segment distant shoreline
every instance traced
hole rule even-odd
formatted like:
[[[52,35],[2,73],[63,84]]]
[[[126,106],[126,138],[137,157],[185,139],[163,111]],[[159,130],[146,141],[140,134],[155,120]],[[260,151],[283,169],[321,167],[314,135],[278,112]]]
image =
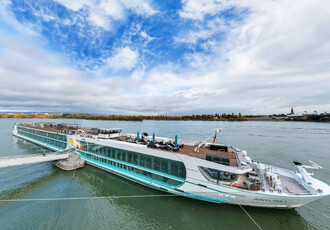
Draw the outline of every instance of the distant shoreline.
[[[73,119],[96,120],[105,120],[128,121],[158,120],[173,121],[243,121],[271,121],[275,122],[284,121],[293,121],[316,122],[330,122],[330,116],[320,117],[310,116],[293,117],[289,117],[283,114],[265,115],[245,115],[237,114],[239,115],[231,114],[222,114],[196,115],[174,116],[157,115],[157,116],[131,115],[99,115],[81,114],[83,113],[75,114],[59,114],[37,113],[33,114],[15,113],[0,113],[0,119]]]

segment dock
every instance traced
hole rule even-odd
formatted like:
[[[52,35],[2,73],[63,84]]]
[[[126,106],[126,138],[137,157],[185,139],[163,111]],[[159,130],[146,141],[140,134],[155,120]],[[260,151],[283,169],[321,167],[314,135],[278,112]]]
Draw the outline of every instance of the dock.
[[[0,168],[23,165],[30,164],[46,162],[52,161],[56,161],[66,159],[68,159],[73,150],[65,150],[65,151],[43,154],[38,154],[20,155],[16,156],[4,157],[0,158]]]

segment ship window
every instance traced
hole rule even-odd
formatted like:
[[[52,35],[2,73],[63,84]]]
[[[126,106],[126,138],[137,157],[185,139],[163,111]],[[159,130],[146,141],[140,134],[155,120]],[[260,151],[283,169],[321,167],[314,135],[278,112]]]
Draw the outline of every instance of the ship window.
[[[162,159],[161,166],[161,171],[165,173],[168,173],[168,162],[167,161],[163,161]]]
[[[131,163],[132,163],[132,153],[130,152],[128,152],[128,157],[127,161]]]
[[[114,149],[113,156],[113,158],[118,159],[118,150],[116,149]]]
[[[137,153],[133,153],[133,162],[134,164],[138,164],[138,157]]]
[[[145,156],[142,156],[141,154],[140,159],[140,164],[138,165],[142,166],[145,166]]]
[[[178,176],[178,164],[174,162],[171,162],[171,174],[175,176]]]
[[[146,167],[151,169],[152,167],[152,161],[151,157],[146,157]]]
[[[159,171],[160,171],[160,160],[157,158],[155,158],[154,161],[154,170]]]
[[[185,178],[186,176],[186,172],[184,164],[182,163],[183,164],[179,164],[179,177]]]

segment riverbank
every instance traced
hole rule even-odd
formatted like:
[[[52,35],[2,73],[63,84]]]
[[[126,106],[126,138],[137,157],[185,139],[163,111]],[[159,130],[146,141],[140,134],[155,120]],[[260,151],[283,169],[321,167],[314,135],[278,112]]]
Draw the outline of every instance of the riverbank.
[[[194,115],[176,116],[158,115],[154,116],[136,115],[95,115],[79,113],[75,114],[70,114],[62,113],[64,114],[57,113],[53,114],[43,113],[29,113],[31,114],[23,113],[0,113],[0,118],[29,119],[74,119],[97,120],[109,120],[128,121],[132,121],[155,120],[169,120],[176,121],[185,120],[208,121],[246,121],[245,117],[241,115],[229,114],[224,114],[220,115],[216,114],[215,115],[211,114],[207,115],[203,114],[204,115]]]
[[[12,118],[15,119],[73,119],[96,120],[103,120],[126,121],[132,121],[155,120],[182,121],[291,121],[324,122],[330,122],[330,115],[312,115],[298,116],[290,117],[283,114],[263,115],[245,115],[237,114],[239,115],[231,114],[211,114],[176,116],[158,115],[154,116],[136,115],[95,115],[79,113],[75,114],[59,113],[50,114],[46,113],[0,113],[0,119]]]

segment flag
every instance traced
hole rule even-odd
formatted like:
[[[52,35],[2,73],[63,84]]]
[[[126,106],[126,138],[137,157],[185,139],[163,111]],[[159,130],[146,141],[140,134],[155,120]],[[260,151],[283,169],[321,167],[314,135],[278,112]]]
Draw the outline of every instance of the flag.
[[[213,139],[214,137],[212,144],[214,144],[216,140],[217,136],[217,133],[215,132],[214,136]]]

